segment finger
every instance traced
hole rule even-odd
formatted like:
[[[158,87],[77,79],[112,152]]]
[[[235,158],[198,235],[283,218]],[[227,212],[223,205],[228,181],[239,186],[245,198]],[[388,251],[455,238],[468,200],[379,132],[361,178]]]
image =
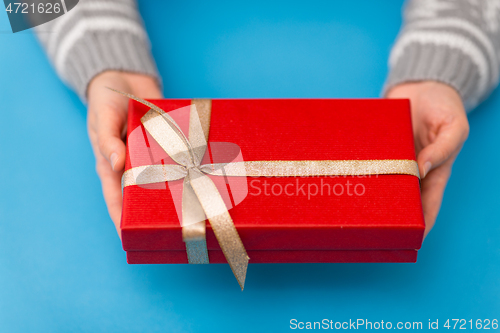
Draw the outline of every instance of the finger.
[[[108,161],[100,153],[97,143],[97,133],[89,123],[89,136],[92,148],[96,157],[96,170],[101,181],[101,183],[103,194],[109,214],[114,224],[120,239],[121,237],[121,231],[120,226],[122,202],[121,181],[121,173],[113,171]]]
[[[120,238],[121,238],[120,219],[121,221],[122,203],[121,180],[121,174],[112,170],[110,164],[101,156],[95,158],[97,159],[96,166],[97,172],[101,181],[103,194],[108,210],[108,212],[114,224]]]
[[[122,139],[122,134],[126,125],[126,105],[117,104],[117,105],[104,104],[98,111],[98,119],[96,132],[97,133],[99,152],[107,159],[113,171],[119,171],[124,168],[126,147],[124,142]]]
[[[441,206],[442,200],[447,183],[451,174],[451,168],[453,161],[450,159],[445,163],[429,172],[427,176],[422,181],[421,185],[422,201],[425,222],[425,226],[424,238],[434,226],[437,216]]]
[[[421,175],[424,179],[429,172],[429,171],[440,166],[441,165],[451,158],[457,155],[461,148],[467,136],[468,131],[465,130],[464,124],[458,121],[441,126],[438,131],[436,136],[433,141],[420,151],[417,158]]]

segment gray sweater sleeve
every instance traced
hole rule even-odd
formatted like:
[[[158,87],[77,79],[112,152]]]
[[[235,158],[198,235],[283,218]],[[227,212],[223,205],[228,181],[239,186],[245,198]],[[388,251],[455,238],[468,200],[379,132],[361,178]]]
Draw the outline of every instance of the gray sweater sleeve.
[[[35,28],[38,38],[45,49],[59,76],[85,100],[87,87],[93,77],[106,70],[118,70],[146,74],[154,77],[160,82],[160,78],[155,63],[152,57],[150,43],[145,31],[134,0],[81,0],[74,8],[64,15],[52,21]]]
[[[413,81],[432,80],[443,82],[455,88],[460,94],[467,109],[471,109],[484,99],[498,83],[499,75],[500,33],[500,0],[409,0],[406,7],[404,18],[405,22],[390,55],[389,63],[390,71],[384,89],[384,93],[396,84]]]

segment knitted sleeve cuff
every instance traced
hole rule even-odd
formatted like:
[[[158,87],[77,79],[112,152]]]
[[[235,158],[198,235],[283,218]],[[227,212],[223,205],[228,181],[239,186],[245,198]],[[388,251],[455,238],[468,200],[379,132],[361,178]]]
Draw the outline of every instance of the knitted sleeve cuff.
[[[68,52],[58,65],[56,58],[56,67],[65,68],[61,73],[63,77],[75,90],[82,99],[86,101],[86,94],[88,86],[93,77],[102,72],[108,70],[114,70],[131,72],[149,75],[153,77],[161,84],[157,68],[150,52],[149,42],[146,36],[134,35],[127,31],[114,30],[108,31],[87,31],[73,46]]]
[[[390,61],[390,72],[385,84],[383,94],[385,95],[393,86],[406,82],[412,82],[428,80],[432,80],[442,82],[451,86],[457,90],[461,96],[467,109],[470,109],[477,105],[483,97],[488,89],[487,77],[481,73],[478,64],[474,63],[471,57],[460,50],[446,45],[430,44],[424,44],[415,42],[407,45],[403,48],[398,50],[397,45],[393,50]]]

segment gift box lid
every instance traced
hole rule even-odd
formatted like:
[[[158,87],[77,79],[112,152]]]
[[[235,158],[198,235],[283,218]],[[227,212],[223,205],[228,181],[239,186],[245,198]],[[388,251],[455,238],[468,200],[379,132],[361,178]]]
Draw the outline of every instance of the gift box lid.
[[[232,177],[210,176],[221,191],[237,230],[247,250],[367,250],[418,249],[421,245],[425,226],[421,203],[419,178],[412,175],[392,174],[388,175],[288,177]],[[378,99],[217,99],[212,101],[208,150],[204,157],[204,162],[217,163],[217,156],[228,151],[244,161],[351,160],[415,160],[409,100]],[[182,197],[182,179],[166,183],[124,187],[123,208],[121,225],[123,246],[126,251],[150,251],[185,250],[176,198]],[[140,120],[150,108],[131,100],[129,107],[126,169],[142,165],[174,163],[142,126]],[[150,101],[165,111],[174,113],[191,105],[190,99],[166,99]],[[221,250],[207,220],[207,246],[209,250]],[[186,130],[181,120],[180,127]]]

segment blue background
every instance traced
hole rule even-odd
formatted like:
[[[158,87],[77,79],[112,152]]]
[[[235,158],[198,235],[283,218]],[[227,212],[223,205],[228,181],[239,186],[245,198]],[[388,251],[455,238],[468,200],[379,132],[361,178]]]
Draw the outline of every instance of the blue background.
[[[326,318],[337,321],[361,318],[373,321],[421,321],[427,327],[428,319],[438,320],[441,327],[447,318],[482,319],[500,319],[500,236],[499,157],[500,94],[496,92],[470,115],[471,133],[455,165],[436,226],[424,243],[417,264],[310,264],[250,265],[245,291],[240,291],[227,265],[192,266],[186,265],[127,265],[125,255],[105,207],[86,131],[86,108],[56,76],[32,32],[11,34],[6,13],[0,13],[0,175],[0,332],[225,332],[244,332],[289,331],[289,320],[318,321]],[[244,3],[205,1],[141,1],[140,6],[153,46],[153,52],[164,80],[165,97],[378,97],[387,71],[387,59],[401,22],[401,1],[366,1],[255,1]]]

